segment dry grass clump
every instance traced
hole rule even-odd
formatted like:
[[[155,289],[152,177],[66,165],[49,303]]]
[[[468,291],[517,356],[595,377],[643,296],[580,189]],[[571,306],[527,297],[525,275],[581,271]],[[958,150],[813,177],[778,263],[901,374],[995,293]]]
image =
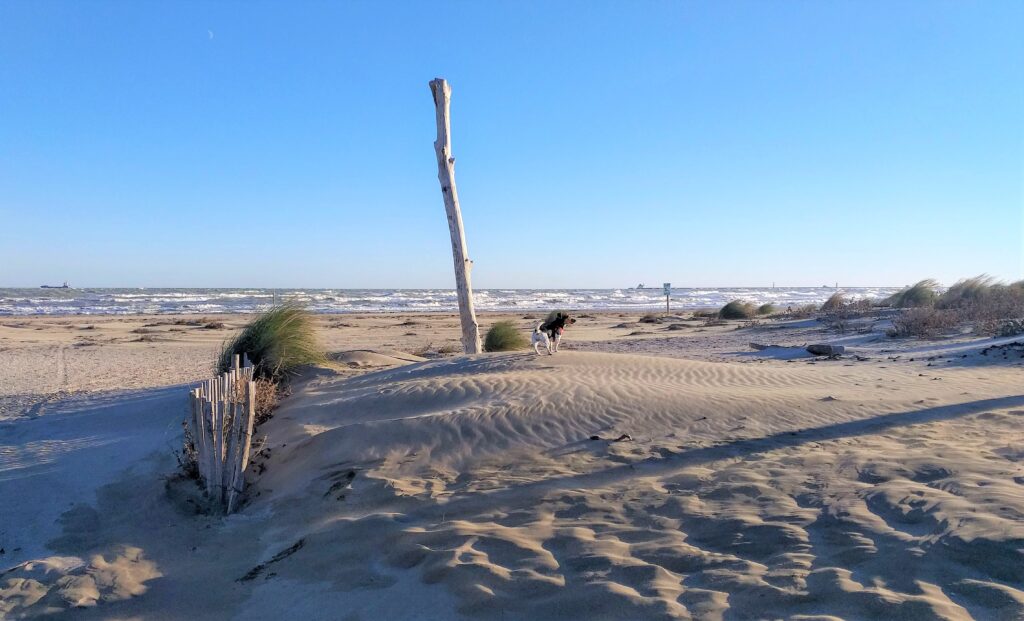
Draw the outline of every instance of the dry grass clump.
[[[777,312],[776,306],[770,303],[766,303],[758,307],[756,311],[757,315],[768,315],[773,314]]]
[[[899,308],[910,308],[930,306],[935,303],[937,296],[936,290],[940,285],[933,279],[924,279],[909,287],[907,287],[882,301],[883,305]]]
[[[846,304],[845,296],[842,292],[836,291],[821,305],[820,310],[824,312],[828,312],[842,309]]]
[[[448,343],[435,347],[431,341],[410,353],[422,358],[435,358],[463,352],[462,346],[456,344]]]
[[[814,304],[807,304],[805,305],[787,309],[787,317],[794,319],[804,319],[814,317],[818,312],[818,306]]]
[[[825,322],[829,328],[843,332],[853,327],[852,321],[870,314],[875,307],[870,299],[858,299],[846,301],[842,293],[835,293],[821,305],[821,316],[818,320]]]
[[[487,332],[484,342],[484,348],[487,352],[510,351],[525,349],[529,344],[527,340],[516,326],[510,320],[496,322]]]
[[[721,308],[718,314],[721,319],[750,319],[756,315],[756,307],[749,303],[739,300],[733,300]]]
[[[277,406],[281,393],[281,388],[276,382],[263,378],[259,378],[255,380],[255,404],[254,423],[257,427],[270,419],[273,411]]]
[[[294,303],[286,303],[260,314],[232,339],[225,343],[218,361],[217,368],[219,374],[230,369],[234,355],[247,354],[254,366],[257,377],[279,380],[292,373],[301,366],[323,362],[326,358],[316,339],[314,317],[302,307]]]
[[[419,357],[424,358],[428,358],[433,351],[432,347],[432,343],[428,343],[410,352],[412,354]]]
[[[649,313],[638,319],[639,323],[657,324],[662,322],[662,319],[656,314]]]
[[[949,310],[940,310],[929,307],[908,308],[892,319],[893,325],[886,334],[891,337],[914,337],[933,338],[944,334],[957,327],[961,319],[957,312]]]

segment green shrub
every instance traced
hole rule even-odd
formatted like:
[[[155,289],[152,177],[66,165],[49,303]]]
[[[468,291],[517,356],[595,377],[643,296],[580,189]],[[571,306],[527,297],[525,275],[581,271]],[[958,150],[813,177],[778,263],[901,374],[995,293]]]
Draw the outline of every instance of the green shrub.
[[[719,317],[722,319],[749,319],[756,315],[756,309],[752,304],[739,300],[735,300],[728,303],[719,310]]]
[[[900,291],[885,299],[882,303],[885,305],[898,308],[908,308],[930,306],[934,304],[937,297],[936,290],[938,283],[932,279],[924,279],[915,284]]]
[[[243,328],[241,332],[224,345],[217,364],[218,373],[231,369],[234,354],[247,354],[255,367],[255,376],[277,380],[295,371],[300,366],[319,363],[325,360],[325,356],[316,339],[314,317],[301,306],[293,303],[285,303],[261,314]]]
[[[756,311],[758,315],[768,315],[773,314],[778,310],[773,304],[767,303],[758,307]]]
[[[488,331],[485,338],[484,347],[485,351],[489,352],[508,351],[517,350],[526,348],[530,344],[527,340],[511,321],[499,321],[492,326]]]
[[[836,291],[821,306],[820,310],[824,312],[828,312],[840,310],[844,307],[846,303],[844,293]]]

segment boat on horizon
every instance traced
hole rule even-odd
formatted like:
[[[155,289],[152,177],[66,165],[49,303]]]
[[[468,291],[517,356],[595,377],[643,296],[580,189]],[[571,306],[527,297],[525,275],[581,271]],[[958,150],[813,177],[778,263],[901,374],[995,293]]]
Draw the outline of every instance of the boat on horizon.
[[[47,289],[69,289],[71,288],[68,282],[64,281],[63,285],[58,286],[50,285],[41,285],[40,288]]]

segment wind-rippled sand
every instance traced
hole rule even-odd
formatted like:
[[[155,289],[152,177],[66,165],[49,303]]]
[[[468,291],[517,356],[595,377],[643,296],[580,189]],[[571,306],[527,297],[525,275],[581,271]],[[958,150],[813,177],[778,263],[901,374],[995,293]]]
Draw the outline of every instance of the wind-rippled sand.
[[[1024,397],[1002,397],[1000,382],[945,375],[941,390],[923,376],[908,385],[873,368],[839,374],[807,369],[773,369],[604,354],[575,353],[548,358],[510,355],[429,363],[349,380],[314,379],[273,423],[295,435],[271,458],[262,485],[274,490],[256,502],[293,526],[276,525],[304,546],[272,567],[277,579],[302,583],[314,566],[342,592],[361,584],[385,591],[399,569],[450,592],[454,611],[483,618],[782,618],[797,615],[849,618],[1020,618],[1024,613],[1024,476],[1022,435]],[[924,404],[915,397],[925,386],[931,396]],[[266,605],[258,588],[253,610]],[[625,433],[632,441],[609,442]]]
[[[934,369],[921,364],[744,364],[567,350],[554,356],[513,353],[414,362],[354,377],[323,368],[307,375],[260,433],[268,438],[251,504],[227,520],[192,515],[169,496],[153,472],[140,467],[101,489],[95,503],[66,512],[48,548],[58,555],[0,576],[0,612],[15,618],[78,605],[81,618],[564,619],[1024,619],[1024,400],[1019,366],[963,364]],[[179,416],[168,399],[166,417]]]

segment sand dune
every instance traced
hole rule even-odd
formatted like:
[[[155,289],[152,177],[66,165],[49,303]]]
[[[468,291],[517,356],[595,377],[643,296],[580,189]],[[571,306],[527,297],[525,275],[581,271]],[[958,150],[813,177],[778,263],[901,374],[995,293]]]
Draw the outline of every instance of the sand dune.
[[[194,514],[182,485],[158,479],[174,467],[168,453],[138,456],[120,477],[106,464],[95,504],[75,504],[57,522],[19,539],[44,542],[54,555],[20,565],[0,576],[0,617],[20,618],[77,606],[81,618],[564,619],[1024,619],[1024,403],[1018,367],[950,364],[939,369],[916,363],[743,364],[579,351],[541,357],[516,353],[424,360],[388,350],[339,355],[340,369],[314,369],[300,382],[259,434],[268,441],[258,457],[252,499],[242,512],[225,520]],[[4,454],[0,482],[6,492],[33,479],[81,481],[61,460],[81,443],[98,442],[131,411],[150,420],[145,432],[160,437],[182,414],[164,388],[128,401],[79,401],[80,426],[58,438],[66,443],[46,467],[25,465],[45,443],[24,442]],[[100,465],[119,452],[114,443],[83,447]],[[352,364],[384,369],[351,376]],[[28,421],[41,426],[65,409]]]
[[[852,370],[840,377],[810,369],[773,369],[602,354],[570,354],[556,357],[501,355],[427,363],[345,380],[313,379],[279,414],[272,433],[286,445],[274,449],[261,485],[269,489],[249,510],[273,513],[283,550],[301,540],[302,548],[272,564],[275,576],[300,584],[315,575],[343,591],[357,585],[388,589],[397,570],[412,571],[429,584],[445,585],[458,613],[485,618],[674,618],[778,618],[799,615],[851,618],[1017,618],[1023,614],[1024,475],[1020,427],[1024,414],[1024,396],[1005,397],[1006,381],[945,372],[941,388],[928,377],[909,383],[877,369]],[[932,401],[954,404],[931,407],[918,402],[925,386]],[[593,435],[610,438],[629,433],[633,441],[588,440]],[[414,607],[406,611],[409,619],[425,614]]]

